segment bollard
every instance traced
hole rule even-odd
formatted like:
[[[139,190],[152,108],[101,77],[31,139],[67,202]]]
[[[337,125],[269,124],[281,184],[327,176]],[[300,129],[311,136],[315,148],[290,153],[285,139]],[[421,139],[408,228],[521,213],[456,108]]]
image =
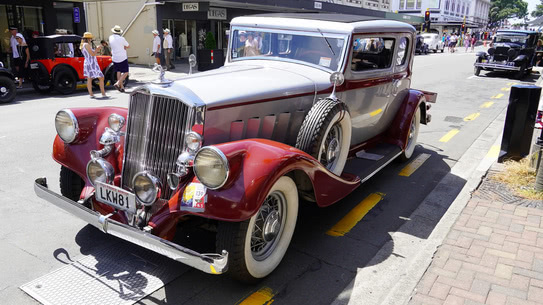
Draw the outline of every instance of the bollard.
[[[541,92],[541,87],[532,85],[514,85],[511,89],[504,128],[501,146],[501,150],[498,159],[498,164],[510,159],[517,161],[529,155],[536,115]]]

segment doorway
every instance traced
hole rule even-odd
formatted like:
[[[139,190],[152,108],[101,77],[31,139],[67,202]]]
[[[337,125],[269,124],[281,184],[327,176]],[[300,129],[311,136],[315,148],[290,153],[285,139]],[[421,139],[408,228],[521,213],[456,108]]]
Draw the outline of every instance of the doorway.
[[[162,27],[170,29],[170,33],[172,36],[174,43],[174,59],[184,59],[188,58],[190,54],[197,52],[193,47],[196,30],[196,22],[192,20],[164,19]]]

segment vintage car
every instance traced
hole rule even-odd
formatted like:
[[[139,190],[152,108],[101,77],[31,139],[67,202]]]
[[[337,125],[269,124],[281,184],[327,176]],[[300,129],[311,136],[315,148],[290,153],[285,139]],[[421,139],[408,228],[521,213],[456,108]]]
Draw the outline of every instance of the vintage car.
[[[4,67],[2,62],[0,62],[0,104],[12,102],[15,98],[17,93],[15,83],[15,78],[12,72]]]
[[[427,33],[420,35],[423,37],[424,43],[428,45],[428,49],[433,52],[436,53],[440,50],[442,54],[443,53],[445,48],[444,42],[440,38],[438,34],[434,33]]]
[[[84,57],[80,49],[81,36],[75,35],[53,35],[39,37],[34,39],[34,43],[30,47],[31,60],[30,67],[30,75],[34,89],[39,92],[44,93],[51,91],[53,89],[63,94],[71,94],[76,90],[77,82],[82,81],[87,81],[83,74]],[[113,67],[111,56],[97,56],[97,61],[107,81],[112,85],[116,80],[116,74]],[[92,85],[97,86],[97,78]]]
[[[427,43],[425,43],[425,40],[423,36],[421,35],[417,35],[416,38],[415,50],[415,54],[428,54],[429,50],[429,47]]]
[[[496,33],[491,46],[486,52],[483,51],[476,54],[477,58],[474,67],[474,74],[479,77],[481,70],[494,71],[509,71],[514,73],[515,78],[522,79],[526,74],[530,74],[535,63],[536,52],[537,43],[540,37],[539,32],[518,30],[501,30]]]
[[[410,89],[416,29],[405,23],[383,20],[365,20],[360,16],[319,14],[272,14],[233,18],[231,23],[229,47],[225,67],[171,81],[163,78],[135,89],[131,94],[128,109],[114,107],[61,109],[55,116],[57,134],[53,146],[53,157],[60,165],[60,195],[48,190],[45,177],[34,181],[37,195],[108,233],[157,252],[205,272],[219,274],[228,270],[235,279],[250,282],[267,276],[279,265],[290,243],[296,225],[300,198],[323,208],[339,201],[395,159],[406,160],[413,156],[420,125],[430,122],[429,103],[434,102],[437,94]],[[173,241],[176,234],[184,234],[197,226],[214,234],[215,254],[204,254]],[[243,43],[254,37],[262,39],[262,48]]]

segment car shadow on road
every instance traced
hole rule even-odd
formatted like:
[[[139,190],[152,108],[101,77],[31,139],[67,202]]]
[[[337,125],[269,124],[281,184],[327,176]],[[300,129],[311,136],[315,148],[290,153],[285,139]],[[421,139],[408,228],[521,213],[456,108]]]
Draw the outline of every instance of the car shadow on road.
[[[538,79],[540,76],[540,74],[532,72],[521,79],[515,78],[515,76],[513,73],[500,71],[481,71],[481,73],[478,77],[485,78],[503,78],[520,83],[536,83]]]

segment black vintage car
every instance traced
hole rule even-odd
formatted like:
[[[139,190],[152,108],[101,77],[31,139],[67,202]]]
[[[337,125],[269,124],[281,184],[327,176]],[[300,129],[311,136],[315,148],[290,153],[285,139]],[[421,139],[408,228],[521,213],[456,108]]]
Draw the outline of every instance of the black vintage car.
[[[487,52],[478,52],[476,61],[474,65],[474,74],[478,76],[482,70],[493,71],[509,71],[515,74],[515,78],[522,79],[526,74],[531,73],[533,67],[535,63],[537,41],[539,40],[539,33],[534,31],[512,30],[503,30],[497,32],[491,46]]]
[[[415,54],[428,54],[429,48],[428,43],[427,45],[424,41],[424,37],[421,35],[417,35],[416,39],[415,50]]]
[[[15,78],[11,71],[5,68],[0,61],[0,104],[12,102],[16,98],[16,93]]]

